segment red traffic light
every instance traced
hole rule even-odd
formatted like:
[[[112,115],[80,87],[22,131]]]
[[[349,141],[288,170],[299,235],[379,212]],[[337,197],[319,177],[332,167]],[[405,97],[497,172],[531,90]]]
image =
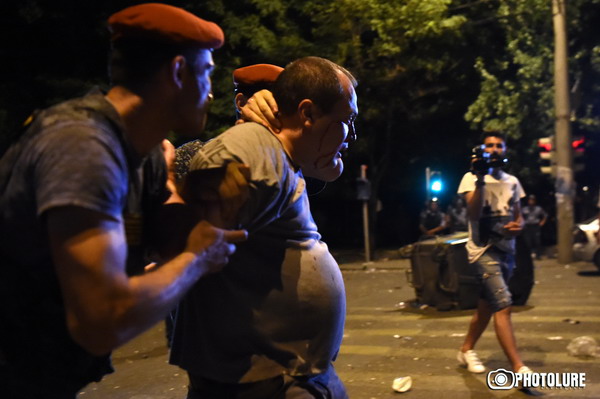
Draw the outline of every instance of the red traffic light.
[[[553,143],[552,137],[544,137],[538,139],[538,146],[541,152],[548,152],[552,151]],[[585,145],[585,138],[581,137],[582,138],[573,139],[572,143],[572,147],[575,151],[579,151],[583,152]]]
[[[572,148],[576,151],[578,151],[583,152],[584,150],[585,139],[584,138],[580,138],[572,141]]]

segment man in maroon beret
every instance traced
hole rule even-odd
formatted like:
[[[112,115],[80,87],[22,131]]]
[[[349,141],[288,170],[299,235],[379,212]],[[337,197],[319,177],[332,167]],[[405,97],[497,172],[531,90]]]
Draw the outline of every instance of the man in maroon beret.
[[[234,87],[236,112],[239,120],[240,111],[246,104],[248,100],[257,92],[264,89],[268,90],[272,90],[274,83],[279,75],[283,70],[283,68],[272,64],[255,64],[234,70],[233,75],[233,79]]]
[[[166,189],[167,169],[161,145],[170,131],[194,137],[202,130],[211,93],[212,49],[220,47],[225,39],[220,28],[181,9],[163,4],[141,4],[114,14],[108,22],[113,37],[110,65],[112,88],[105,94],[96,88],[83,97],[64,102],[37,113],[20,139],[0,158],[0,184],[3,194],[0,198],[0,297],[9,299],[0,301],[0,391],[5,398],[74,398],[82,387],[112,371],[109,356],[111,351],[160,321],[201,277],[221,269],[234,250],[234,243],[245,239],[246,232],[223,230],[190,217],[182,203]],[[179,246],[166,245],[171,251],[153,245],[154,222],[159,215],[177,215],[186,214],[187,226]],[[230,167],[225,179],[235,178],[222,189],[231,201],[242,201],[244,186],[238,167]],[[155,259],[160,264],[152,272],[144,273],[144,265]],[[158,251],[162,257],[148,256]]]
[[[278,66],[270,64],[256,64],[236,69],[233,73],[234,93],[235,95],[234,100],[237,123],[245,122],[240,118],[241,114],[241,110],[255,93],[261,90],[271,90],[275,81],[283,69]],[[184,178],[188,171],[191,160],[205,143],[198,139],[185,143],[176,149],[175,169],[176,175],[176,179],[181,182]],[[255,121],[261,121],[255,117]]]

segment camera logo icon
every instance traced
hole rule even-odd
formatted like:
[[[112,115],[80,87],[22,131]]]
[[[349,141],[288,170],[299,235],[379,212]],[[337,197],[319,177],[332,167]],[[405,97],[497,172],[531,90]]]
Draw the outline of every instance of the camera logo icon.
[[[505,369],[502,368],[488,372],[487,377],[487,384],[490,389],[495,390],[508,390],[513,388],[515,384],[515,376],[514,372]]]

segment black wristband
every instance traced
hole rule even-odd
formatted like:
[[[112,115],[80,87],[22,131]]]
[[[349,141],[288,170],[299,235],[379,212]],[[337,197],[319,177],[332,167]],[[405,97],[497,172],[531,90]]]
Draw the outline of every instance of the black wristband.
[[[478,180],[475,182],[475,186],[477,187],[481,187],[485,186],[486,182],[482,180]]]

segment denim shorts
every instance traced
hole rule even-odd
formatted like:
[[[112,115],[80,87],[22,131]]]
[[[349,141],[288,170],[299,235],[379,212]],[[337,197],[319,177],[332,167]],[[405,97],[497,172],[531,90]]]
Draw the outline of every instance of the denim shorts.
[[[493,311],[496,312],[512,305],[512,297],[508,287],[508,283],[512,274],[514,266],[514,256],[510,254],[490,248],[475,262],[478,274],[482,284],[482,296],[490,305]]]

